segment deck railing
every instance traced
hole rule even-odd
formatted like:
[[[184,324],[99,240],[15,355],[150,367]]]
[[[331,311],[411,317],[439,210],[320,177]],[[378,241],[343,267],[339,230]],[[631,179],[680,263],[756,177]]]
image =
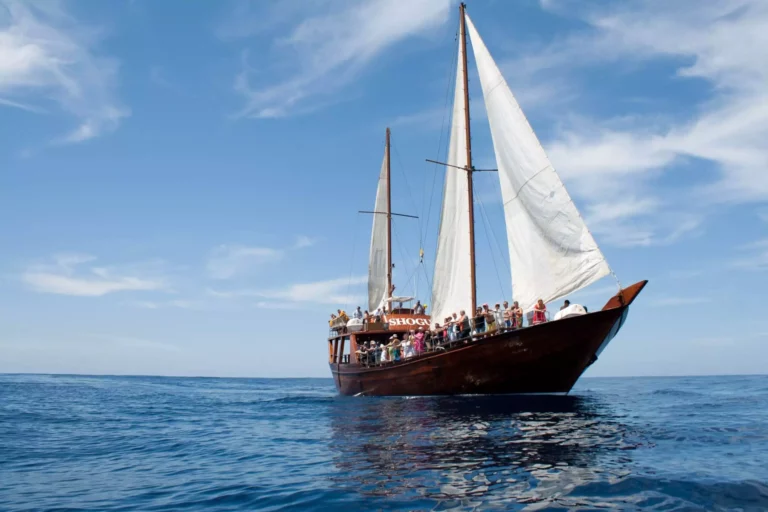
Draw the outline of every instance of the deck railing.
[[[392,366],[401,363],[437,353],[453,350],[472,342],[497,334],[516,330],[521,327],[514,326],[508,327],[504,321],[501,327],[494,325],[492,330],[482,330],[478,332],[475,323],[472,319],[470,323],[471,328],[469,336],[462,337],[454,330],[447,338],[442,336],[428,338],[425,342],[424,350],[418,352],[414,350],[406,356],[403,352],[402,342],[397,348],[400,355],[395,360],[390,359],[388,351],[386,360],[382,356],[383,351],[390,348],[386,345],[380,346],[374,349],[356,350],[357,358],[361,365],[368,367]],[[545,321],[549,320],[547,315]]]

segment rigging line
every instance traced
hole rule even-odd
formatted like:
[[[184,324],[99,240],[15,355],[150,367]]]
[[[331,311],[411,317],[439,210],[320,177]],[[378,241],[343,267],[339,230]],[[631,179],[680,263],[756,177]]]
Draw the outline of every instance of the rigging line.
[[[491,255],[492,260],[503,300],[506,300],[506,294],[501,280],[493,250],[488,232],[491,231],[490,222],[487,216],[484,205],[481,199],[476,195],[475,197],[476,201],[480,204],[481,216],[485,222],[483,226],[486,230],[486,237]],[[485,223],[487,223],[487,229]]]
[[[444,136],[446,132],[446,119],[448,111],[448,103],[450,100],[452,89],[455,90],[455,80],[451,79],[456,75],[456,71],[458,64],[458,58],[452,57],[449,61],[450,63],[443,109],[443,116],[441,122],[440,136],[437,149],[436,158],[440,158]],[[428,206],[426,214],[425,233],[428,232],[432,209],[436,182],[438,174],[437,166],[433,163],[432,167],[433,171],[433,178]],[[455,43],[452,54],[456,54],[458,50],[458,28],[454,35],[454,41]],[[436,237],[436,243],[438,238],[439,234]]]
[[[397,148],[398,147],[391,143],[393,138],[390,134],[390,147],[393,147],[395,150],[395,154],[402,174],[405,180],[406,184],[406,190],[414,208],[414,212],[418,210],[418,206],[416,202],[415,202],[411,193],[410,186],[408,181],[407,176],[404,170],[405,168],[403,164]],[[419,241],[421,246],[423,247],[423,233],[421,220],[422,219],[418,218],[419,230]]]
[[[394,234],[397,241],[398,249],[403,260],[403,265],[405,266],[406,274],[408,276],[408,268],[407,264],[408,260],[403,251],[404,244],[402,244],[399,238],[398,231],[395,229],[391,230]],[[392,224],[393,228],[395,227],[394,221]],[[408,283],[407,281],[405,287]]]
[[[454,69],[456,64],[453,59],[449,59],[447,68],[449,73],[446,82],[446,88],[444,102],[442,110],[442,115],[440,127],[440,138],[438,144],[438,153],[440,147],[441,147],[445,124],[445,120],[447,109],[447,105],[450,93],[451,77],[452,71],[454,75],[455,73]],[[421,217],[424,218],[425,213],[424,208],[427,203],[426,199],[427,189],[427,174],[425,171],[422,186],[422,211]],[[436,175],[436,171],[433,167],[433,184],[431,190],[431,195],[433,194],[434,188],[434,180]],[[454,33],[454,42],[458,42],[458,29]],[[446,39],[448,39],[449,32],[446,32]],[[429,203],[431,206],[431,197]],[[444,39],[443,44],[446,42]]]
[[[420,266],[425,276],[425,278],[428,288],[430,295],[429,299],[431,302],[431,297],[432,283],[431,279],[429,277],[426,266],[423,262],[420,265]]]
[[[354,265],[354,260],[357,236],[358,231],[357,226],[359,224],[360,214],[359,212],[355,220],[354,231],[355,235],[353,236],[349,276],[346,294],[347,303],[346,301],[345,306],[345,312],[349,307],[349,300],[351,287],[352,277]]]

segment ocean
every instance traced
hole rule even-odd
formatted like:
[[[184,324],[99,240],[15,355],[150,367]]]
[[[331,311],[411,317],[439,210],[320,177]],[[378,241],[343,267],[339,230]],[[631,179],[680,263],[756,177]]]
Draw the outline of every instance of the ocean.
[[[723,510],[768,511],[768,376],[664,378],[583,378],[569,396],[381,398],[337,397],[331,379],[253,379],[0,375],[0,511],[127,511],[364,510]]]

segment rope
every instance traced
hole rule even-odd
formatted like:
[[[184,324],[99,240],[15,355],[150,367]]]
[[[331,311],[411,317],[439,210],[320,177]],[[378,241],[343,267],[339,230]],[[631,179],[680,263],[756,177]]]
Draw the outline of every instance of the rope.
[[[352,277],[354,266],[354,259],[356,244],[358,230],[356,225],[359,223],[360,213],[358,213],[355,220],[353,241],[351,255],[350,265],[350,269],[346,294],[347,301],[345,304],[345,311],[349,309],[349,302],[348,302],[350,295]]]

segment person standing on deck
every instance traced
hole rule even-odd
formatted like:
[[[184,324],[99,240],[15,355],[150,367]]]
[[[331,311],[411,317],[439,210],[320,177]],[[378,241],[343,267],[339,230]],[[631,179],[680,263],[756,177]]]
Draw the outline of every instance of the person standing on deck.
[[[468,338],[471,333],[471,328],[469,319],[464,310],[460,310],[460,316],[457,322],[457,326],[459,330],[459,338]]]
[[[414,347],[415,355],[420,355],[424,352],[424,348],[425,335],[423,327],[419,327],[417,331],[414,336]]]
[[[477,307],[474,318],[474,325],[476,334],[482,334],[485,330],[485,316],[482,307]]]
[[[504,313],[501,308],[499,303],[496,303],[493,313],[494,313],[496,328],[500,331],[505,327],[504,323],[504,319],[503,317]]]
[[[522,309],[519,305],[518,301],[514,301],[511,311],[512,311],[513,321],[513,326],[517,328],[523,328],[523,313]]]

